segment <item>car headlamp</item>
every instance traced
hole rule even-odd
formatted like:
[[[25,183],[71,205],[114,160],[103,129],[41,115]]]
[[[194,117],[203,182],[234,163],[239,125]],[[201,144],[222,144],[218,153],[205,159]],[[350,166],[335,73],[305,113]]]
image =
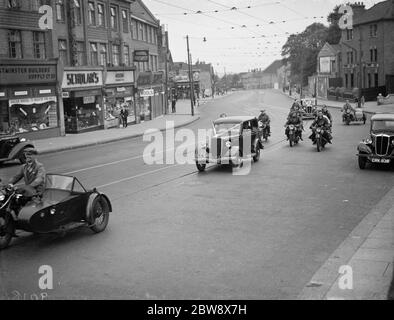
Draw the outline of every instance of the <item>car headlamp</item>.
[[[229,148],[231,148],[232,144],[231,145],[231,141],[227,141],[226,143],[226,147]]]
[[[55,208],[51,208],[53,209],[50,209],[50,214],[53,215],[56,213],[56,209]]]
[[[368,138],[363,141],[367,144],[372,144],[373,143],[371,139]],[[394,142],[394,141],[393,140],[393,142]]]
[[[21,142],[25,142],[28,141],[24,138],[21,138],[20,141]]]

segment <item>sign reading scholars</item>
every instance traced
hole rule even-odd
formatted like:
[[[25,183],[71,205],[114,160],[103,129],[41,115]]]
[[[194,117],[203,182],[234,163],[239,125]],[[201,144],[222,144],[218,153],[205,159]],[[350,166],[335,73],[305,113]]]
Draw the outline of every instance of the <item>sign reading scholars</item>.
[[[81,88],[101,86],[103,85],[102,71],[64,71],[63,78],[62,88],[64,89]]]

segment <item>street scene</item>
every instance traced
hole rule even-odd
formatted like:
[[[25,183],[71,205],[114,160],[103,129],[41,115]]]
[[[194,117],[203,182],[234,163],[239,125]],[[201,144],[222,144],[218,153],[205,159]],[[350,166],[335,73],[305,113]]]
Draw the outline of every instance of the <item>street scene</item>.
[[[203,1],[205,6],[178,1],[133,0],[73,1],[0,1],[0,38],[9,43],[0,52],[0,300],[394,300],[394,51],[394,2],[390,0],[373,3],[310,2],[311,6],[303,14],[300,2],[230,1]]]

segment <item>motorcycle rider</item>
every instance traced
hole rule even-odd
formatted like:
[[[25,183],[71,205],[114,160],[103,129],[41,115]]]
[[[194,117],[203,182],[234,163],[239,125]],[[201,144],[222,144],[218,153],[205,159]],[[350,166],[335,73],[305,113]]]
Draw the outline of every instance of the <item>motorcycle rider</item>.
[[[298,126],[298,130],[297,133],[299,136],[301,141],[303,141],[302,134],[302,119],[298,116],[297,112],[293,112],[289,117],[285,125],[286,129],[285,133],[287,137],[287,140],[289,140],[289,130],[290,132],[289,125],[291,125]]]
[[[323,105],[322,111],[323,115],[327,117],[329,119],[330,123],[331,125],[332,123],[332,116],[328,109],[329,108],[325,105]]]
[[[348,109],[349,110],[350,110],[355,118],[355,109],[350,105],[349,100],[346,100],[346,102],[341,110],[343,113],[343,121],[345,121],[345,115]]]
[[[9,186],[12,187],[22,179],[24,179],[25,185],[21,186],[17,188],[20,193],[28,200],[34,197],[41,197],[44,191],[45,177],[46,173],[43,165],[35,159],[38,153],[36,149],[32,148],[27,148],[23,151],[26,158],[26,164],[22,166],[15,176],[11,178],[9,182]]]
[[[263,125],[266,125],[267,133],[268,131],[268,136],[271,136],[270,123],[270,118],[266,112],[265,110],[261,110],[261,112],[258,118],[258,121],[263,123]]]
[[[330,128],[330,124],[328,119],[324,116],[322,111],[320,110],[317,117],[312,124],[310,128],[311,130],[312,128],[312,134],[309,138],[313,141],[313,144],[316,144],[315,133],[316,135],[316,128],[320,127],[324,129],[323,137],[327,140],[328,143],[332,144],[331,139],[332,141],[332,137],[330,133],[329,134]]]

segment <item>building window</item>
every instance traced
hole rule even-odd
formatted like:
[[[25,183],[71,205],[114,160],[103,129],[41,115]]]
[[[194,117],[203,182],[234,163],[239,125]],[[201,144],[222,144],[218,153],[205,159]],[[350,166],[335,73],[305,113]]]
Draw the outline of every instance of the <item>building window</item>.
[[[377,48],[374,48],[374,62],[377,62],[378,60],[378,53]]]
[[[118,45],[112,45],[112,61],[114,66],[119,66],[120,64],[120,46]]]
[[[98,51],[97,44],[95,43],[91,43],[90,46],[91,61],[91,65],[96,66],[97,66],[99,61],[98,60]]]
[[[345,74],[345,87],[348,88],[349,86],[349,79],[348,74]]]
[[[19,0],[7,0],[6,3],[7,8],[17,9],[21,8],[21,4]]]
[[[372,86],[372,78],[370,73],[368,73],[368,88],[371,88]]]
[[[65,19],[65,7],[64,0],[56,0],[56,17],[57,21],[64,21]]]
[[[353,29],[349,29],[345,30],[347,31],[347,40],[349,41],[353,39]]]
[[[151,29],[152,33],[152,40],[153,44],[157,44],[156,31],[156,29],[154,28]]]
[[[47,3],[46,2],[45,0],[31,0],[30,2],[31,6],[31,8],[30,6],[31,11],[36,12],[38,12],[39,8]]]
[[[45,36],[44,32],[33,32],[33,44],[34,58],[37,59],[44,59],[46,58],[45,47]]]
[[[111,7],[110,10],[111,17],[110,20],[110,25],[112,29],[117,30],[117,11],[115,7]]]
[[[128,19],[127,12],[126,10],[122,10],[122,17],[123,27],[123,31],[124,33],[128,33]]]
[[[64,65],[68,65],[68,58],[67,41],[65,40],[59,40],[58,42],[59,58],[60,62]]]
[[[100,65],[102,66],[106,66],[108,62],[107,55],[107,49],[106,44],[100,44]]]
[[[144,36],[143,35],[143,24],[141,22],[137,22],[138,28],[138,40],[141,40],[142,41]]]
[[[350,79],[350,83],[351,81],[350,86],[352,88],[354,88],[354,74],[351,74]]]
[[[374,25],[370,25],[370,37],[377,37],[377,31],[378,27],[377,24],[372,24]]]
[[[144,25],[143,40],[146,41],[147,41],[147,27],[148,27],[145,23]]]
[[[78,42],[76,43],[77,59],[77,66],[82,66],[86,65],[85,58],[85,46],[84,42]]]
[[[130,55],[129,46],[125,45],[124,48],[124,64],[127,66],[131,65],[130,64]]]
[[[89,2],[88,5],[88,13],[89,25],[96,25],[95,8],[95,6],[93,2]]]
[[[133,39],[137,39],[137,31],[136,24],[135,20],[130,17],[130,31]]]
[[[98,25],[102,27],[105,27],[105,20],[104,5],[102,4],[97,4],[98,12]]]
[[[146,38],[147,42],[151,43],[151,28],[148,24],[147,29],[147,40]]]
[[[374,78],[375,78],[374,81],[375,87],[378,87],[379,85],[379,77],[378,73],[375,73]]]
[[[21,36],[21,32],[17,30],[10,30],[8,33],[8,38],[9,54],[9,58],[22,58],[22,53]]]
[[[74,21],[76,25],[81,25],[82,23],[82,16],[81,9],[80,0],[73,0],[74,2]]]

